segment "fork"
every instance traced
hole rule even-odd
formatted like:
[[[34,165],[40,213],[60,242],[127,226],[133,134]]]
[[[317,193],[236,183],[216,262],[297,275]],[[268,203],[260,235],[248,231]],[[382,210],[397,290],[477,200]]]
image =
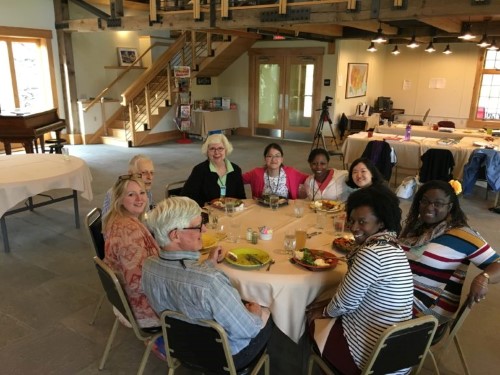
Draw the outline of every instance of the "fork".
[[[275,262],[274,258],[273,260],[272,258],[269,262],[268,266],[266,270],[267,271],[269,271],[271,267]]]

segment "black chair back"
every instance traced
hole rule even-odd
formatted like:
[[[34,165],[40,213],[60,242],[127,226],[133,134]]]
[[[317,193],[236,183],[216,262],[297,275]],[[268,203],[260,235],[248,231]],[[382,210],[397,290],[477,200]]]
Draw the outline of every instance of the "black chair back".
[[[375,140],[370,142],[369,141],[361,157],[369,158],[381,173],[385,180],[390,181],[394,164],[392,163],[391,156],[392,149],[388,142],[384,141],[379,141]]]
[[[419,182],[422,183],[433,180],[440,180],[448,182],[453,178],[453,169],[455,164],[453,155],[450,150],[442,149],[428,149],[421,157],[422,164],[419,173]]]
[[[88,214],[85,221],[92,244],[93,244],[96,255],[101,259],[104,259],[105,255],[105,242],[104,237],[102,233],[102,212],[100,208],[93,208]]]

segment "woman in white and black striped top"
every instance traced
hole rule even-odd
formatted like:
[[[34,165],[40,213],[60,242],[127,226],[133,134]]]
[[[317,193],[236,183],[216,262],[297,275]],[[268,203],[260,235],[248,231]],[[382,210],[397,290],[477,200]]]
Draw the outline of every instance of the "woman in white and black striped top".
[[[355,191],[349,196],[346,208],[350,228],[358,247],[348,256],[348,270],[335,295],[330,301],[316,303],[309,308],[308,313],[309,321],[320,318],[310,325],[310,332],[314,332],[314,339],[324,359],[329,362],[343,374],[359,374],[365,365],[381,333],[388,327],[396,323],[411,319],[412,315],[413,289],[413,280],[411,271],[404,252],[398,245],[396,238],[401,229],[401,212],[398,199],[390,189],[382,185],[377,185]],[[410,369],[401,369],[398,374],[408,373]]]

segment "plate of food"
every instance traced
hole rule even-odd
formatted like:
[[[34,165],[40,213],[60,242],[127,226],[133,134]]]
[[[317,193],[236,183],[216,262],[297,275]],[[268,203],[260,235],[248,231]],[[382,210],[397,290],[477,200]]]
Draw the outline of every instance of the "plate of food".
[[[240,199],[233,198],[227,197],[220,197],[222,198],[217,198],[212,200],[210,203],[211,206],[218,209],[223,210],[225,210],[226,202],[230,201],[234,202],[235,211],[239,211],[243,210],[244,206],[244,202]]]
[[[343,202],[334,200],[317,200],[310,203],[310,207],[315,210],[320,211],[331,213],[342,211],[344,209],[344,205]]]
[[[264,206],[269,207],[269,195],[262,195],[262,197],[260,198],[256,198],[256,202],[261,205]],[[287,205],[288,203],[288,199],[280,196],[278,201],[278,205],[281,206]]]
[[[355,241],[350,237],[349,237],[343,236],[345,237],[338,237],[333,240],[332,244],[332,248],[340,252],[344,253],[348,253],[352,251],[354,249],[355,245]]]
[[[314,271],[319,271],[324,270],[331,269],[335,268],[338,263],[338,258],[334,254],[324,251],[320,250],[316,250],[305,248],[304,249],[296,251],[294,253],[293,261],[297,264],[309,270]]]
[[[254,248],[235,248],[228,252],[225,258],[226,262],[232,265],[239,267],[250,269],[259,268],[267,264],[270,260],[270,255],[265,251],[260,249]]]
[[[206,233],[202,233],[201,239],[202,241],[202,248],[200,251],[201,253],[205,253],[209,251],[211,249],[216,246],[219,240],[218,236],[216,234]]]

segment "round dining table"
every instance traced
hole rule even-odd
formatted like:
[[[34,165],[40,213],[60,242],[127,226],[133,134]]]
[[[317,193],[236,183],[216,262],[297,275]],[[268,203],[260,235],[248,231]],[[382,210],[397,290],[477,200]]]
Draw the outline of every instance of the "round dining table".
[[[334,237],[333,228],[333,215],[327,214],[326,226],[321,229],[316,228],[316,212],[308,206],[310,202],[306,202],[304,216],[298,219],[294,215],[294,201],[290,200],[287,205],[280,206],[276,211],[247,198],[242,211],[236,212],[230,217],[220,210],[213,209],[212,214],[218,215],[218,228],[208,229],[208,233],[226,232],[233,223],[239,225],[239,241],[235,243],[224,239],[220,243],[224,250],[229,251],[240,248],[256,248],[266,251],[274,262],[268,271],[268,265],[256,268],[239,267],[226,261],[217,266],[226,273],[235,287],[239,292],[243,300],[253,301],[269,308],[276,326],[297,344],[305,329],[305,307],[316,299],[331,298],[346,271],[344,254],[332,250],[331,244]],[[304,227],[310,236],[306,241],[307,248],[331,252],[341,259],[335,267],[312,271],[290,261],[291,256],[285,253],[283,248],[285,232]],[[258,232],[262,226],[272,228],[272,240],[258,240],[257,244],[248,243],[245,235],[249,227]]]

